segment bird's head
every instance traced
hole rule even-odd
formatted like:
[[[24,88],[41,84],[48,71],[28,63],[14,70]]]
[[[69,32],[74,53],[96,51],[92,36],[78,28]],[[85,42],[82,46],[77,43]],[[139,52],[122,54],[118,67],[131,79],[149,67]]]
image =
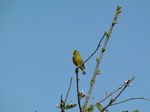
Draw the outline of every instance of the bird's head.
[[[79,55],[80,54],[79,51],[75,50],[71,53],[73,53],[73,55]]]

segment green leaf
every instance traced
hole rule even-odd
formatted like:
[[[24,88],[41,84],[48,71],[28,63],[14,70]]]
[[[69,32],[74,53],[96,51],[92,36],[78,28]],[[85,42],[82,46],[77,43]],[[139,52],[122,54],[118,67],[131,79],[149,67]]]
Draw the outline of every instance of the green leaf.
[[[94,108],[92,104],[91,106],[85,109],[85,110],[89,112],[93,112]]]
[[[136,111],[132,111],[135,112],[140,112],[138,110],[134,110]]]
[[[128,112],[128,110],[124,111],[121,112]]]
[[[100,112],[103,110],[102,105],[98,103],[97,102],[96,106],[99,111]]]
[[[65,110],[73,108],[78,104],[69,104],[64,107],[65,109]]]

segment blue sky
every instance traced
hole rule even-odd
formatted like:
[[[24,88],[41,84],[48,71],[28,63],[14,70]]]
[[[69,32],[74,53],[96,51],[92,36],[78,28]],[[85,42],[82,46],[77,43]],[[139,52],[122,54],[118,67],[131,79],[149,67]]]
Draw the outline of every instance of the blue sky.
[[[109,41],[100,66],[101,74],[97,79],[92,95],[95,99],[91,103],[95,103],[100,100],[105,96],[105,92],[110,93],[121,85],[126,80],[132,78],[132,76],[136,76],[135,80],[133,80],[131,87],[127,88],[117,101],[125,100],[125,99],[133,97],[141,97],[150,98],[150,91],[149,87],[150,83],[150,43],[150,29],[149,31],[150,19],[149,7],[150,1],[148,0],[114,0],[116,1],[108,0],[103,1],[101,0],[90,1],[84,0],[80,1],[80,0],[73,1],[67,0],[41,0],[37,1],[33,0],[22,1],[16,0],[13,1],[9,0],[2,0],[0,3],[0,69],[0,112],[34,112],[35,110],[38,112],[59,112],[60,110],[54,105],[59,103],[61,94],[63,94],[63,98],[64,98],[68,88],[70,78],[73,77],[73,83],[67,103],[72,102],[76,104],[77,103],[76,96],[75,75],[74,71],[75,67],[72,62],[72,50],[79,50],[84,61],[95,49],[105,30],[108,31],[114,16],[117,5],[122,6],[122,12],[119,16],[118,23],[114,28],[111,37]],[[141,100],[135,100],[107,108],[111,112],[120,112],[127,109],[131,111],[138,109],[142,112],[147,112],[149,109],[150,102]],[[80,71],[80,89],[87,93],[89,86],[89,82],[93,74],[96,63],[95,58],[99,56],[100,50],[85,64],[87,75],[83,76]],[[67,110],[73,112],[78,112],[78,106],[72,110]],[[105,106],[109,100],[101,104]],[[115,96],[111,96],[113,99]]]

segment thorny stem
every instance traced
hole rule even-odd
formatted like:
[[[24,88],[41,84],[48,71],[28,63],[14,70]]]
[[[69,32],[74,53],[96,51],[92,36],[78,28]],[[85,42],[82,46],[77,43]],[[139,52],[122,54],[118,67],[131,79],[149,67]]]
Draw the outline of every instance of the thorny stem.
[[[84,112],[86,112],[85,109],[86,108],[91,94],[95,81],[98,69],[99,66],[104,52],[106,48],[106,46],[110,37],[111,34],[114,26],[117,22],[116,21],[118,17],[118,14],[122,11],[120,9],[122,8],[119,6],[117,6],[116,13],[113,21],[111,25],[110,29],[108,33],[106,33],[106,38],[104,43],[103,48],[101,52],[99,57],[99,61],[97,61],[96,67],[94,72],[93,77],[91,81],[90,86],[87,97],[86,98],[84,105]]]

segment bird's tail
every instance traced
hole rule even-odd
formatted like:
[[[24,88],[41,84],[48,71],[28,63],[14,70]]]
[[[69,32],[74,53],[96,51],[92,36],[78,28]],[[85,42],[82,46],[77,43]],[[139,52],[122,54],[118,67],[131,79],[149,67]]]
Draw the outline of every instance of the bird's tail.
[[[82,71],[83,75],[87,74],[86,73],[84,70],[84,67],[82,66],[80,66],[80,68]]]
[[[83,70],[82,72],[84,76],[86,74],[87,73]]]
[[[86,73],[84,70],[83,66],[80,67],[80,68],[82,71],[83,75],[87,74]]]

